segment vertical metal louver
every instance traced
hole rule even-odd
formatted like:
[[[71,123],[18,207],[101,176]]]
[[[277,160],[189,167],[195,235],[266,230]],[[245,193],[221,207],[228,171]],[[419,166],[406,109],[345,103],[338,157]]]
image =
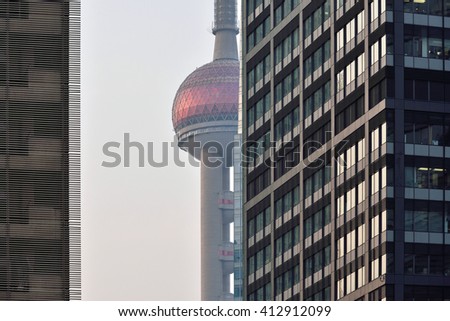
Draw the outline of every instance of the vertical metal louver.
[[[0,300],[58,300],[81,299],[80,232],[80,2],[18,1],[2,1],[0,3]]]

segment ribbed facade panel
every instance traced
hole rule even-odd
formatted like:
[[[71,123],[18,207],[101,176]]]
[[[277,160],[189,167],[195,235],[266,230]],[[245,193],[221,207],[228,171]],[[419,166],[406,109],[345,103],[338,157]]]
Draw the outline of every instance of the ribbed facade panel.
[[[0,6],[0,300],[60,300],[79,299],[81,295],[80,273],[80,99],[80,2],[23,2],[1,1]]]

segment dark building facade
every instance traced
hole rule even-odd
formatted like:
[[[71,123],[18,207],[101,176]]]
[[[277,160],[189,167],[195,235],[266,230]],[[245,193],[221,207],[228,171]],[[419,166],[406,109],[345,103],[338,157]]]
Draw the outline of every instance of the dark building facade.
[[[334,0],[305,1],[295,0],[244,0],[243,5],[243,138],[247,145],[245,151],[246,166],[243,170],[244,223],[244,300],[450,300],[450,1]]]
[[[206,301],[230,301],[235,299],[231,287],[231,278],[234,271],[239,271],[240,266],[235,266],[235,246],[239,250],[239,244],[231,243],[232,224],[236,215],[238,220],[241,212],[235,209],[235,201],[240,205],[239,189],[235,194],[231,189],[231,173],[230,168],[233,162],[234,139],[238,132],[239,78],[239,65],[237,43],[237,0],[214,0],[215,10],[213,32],[215,39],[213,61],[197,69],[187,77],[180,87],[175,97],[172,112],[172,119],[178,142],[178,146],[200,161],[201,183],[201,300]],[[210,160],[213,154],[217,162],[213,165]],[[235,294],[240,299],[240,293]],[[241,287],[237,284],[238,292]]]
[[[80,150],[79,79],[80,3],[75,1],[0,1],[0,300],[58,300],[81,299],[80,271],[80,172],[79,156]]]

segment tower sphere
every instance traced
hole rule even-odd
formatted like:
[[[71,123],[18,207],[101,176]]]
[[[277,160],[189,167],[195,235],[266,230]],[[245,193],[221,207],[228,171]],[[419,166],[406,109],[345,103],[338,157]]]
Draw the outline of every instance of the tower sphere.
[[[172,112],[172,119],[174,128],[178,135],[185,129],[192,126],[195,127],[205,125],[214,126],[213,122],[236,121],[237,125],[238,115],[239,75],[239,61],[232,59],[218,59],[199,68],[189,75],[179,88],[174,100]]]

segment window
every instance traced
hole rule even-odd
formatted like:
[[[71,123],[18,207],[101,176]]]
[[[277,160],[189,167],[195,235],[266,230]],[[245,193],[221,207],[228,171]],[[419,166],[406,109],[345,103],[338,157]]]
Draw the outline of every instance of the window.
[[[247,40],[247,52],[248,52],[252,49],[269,33],[271,28],[270,23],[270,16],[264,20],[258,27],[256,27],[255,31],[248,35]]]
[[[372,22],[377,18],[378,18],[380,13],[379,8],[379,0],[375,0],[370,3],[370,21]]]
[[[444,11],[444,5],[448,5],[447,1],[439,0],[429,0],[425,1],[415,0],[404,0],[404,12],[408,13],[421,14],[438,15],[443,15]]]
[[[357,17],[357,22],[356,20],[357,28],[357,34],[359,34],[364,31],[365,24],[365,20],[364,15],[365,14],[364,10],[358,14]]]
[[[344,47],[344,29],[342,29],[337,33],[336,38],[336,51],[338,51]]]
[[[330,0],[326,0],[324,4],[322,6],[312,13],[312,15],[306,18],[304,22],[304,38],[306,38],[310,36],[313,32],[314,31],[321,27],[326,20],[330,17]]]
[[[300,1],[298,0],[284,0],[275,10],[275,25],[277,25],[294,9],[299,5]]]
[[[355,31],[355,21],[353,18],[346,26],[346,41],[348,42],[352,40],[356,36]]]
[[[308,77],[314,72],[320,68],[324,66],[325,63],[329,60],[331,56],[330,49],[330,43],[329,39],[326,43],[317,50],[309,57],[304,61],[304,77],[306,78]]]
[[[344,69],[337,74],[336,81],[337,92],[344,90],[345,80],[344,73],[345,73]]]
[[[450,59],[448,54],[447,47],[449,36],[447,30],[444,34],[442,29],[438,28],[414,25],[405,25],[404,51],[407,56],[419,57],[437,59]]]
[[[270,62],[270,55],[268,55],[263,59],[252,69],[247,73],[247,84],[248,88],[246,89],[250,89],[262,81],[262,84],[268,83],[265,80],[265,76],[270,73],[271,69]]]

